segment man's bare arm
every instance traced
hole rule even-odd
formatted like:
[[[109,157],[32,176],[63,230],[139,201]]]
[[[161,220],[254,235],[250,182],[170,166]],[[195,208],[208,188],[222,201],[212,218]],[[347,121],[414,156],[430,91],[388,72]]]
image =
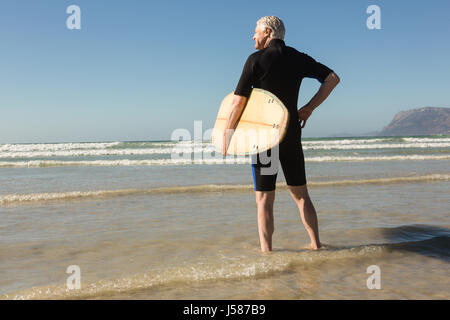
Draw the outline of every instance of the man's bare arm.
[[[314,96],[307,104],[313,111],[316,108],[325,100],[340,81],[340,78],[333,72],[331,72],[325,79],[318,91]]]
[[[303,121],[302,128],[305,126],[307,120],[313,111],[315,109],[325,100],[337,85],[340,81],[340,78],[332,71],[326,78],[320,87],[318,91],[308,103],[298,111],[300,121]]]
[[[227,124],[223,135],[222,154],[226,156],[229,144],[233,133],[232,129],[235,129],[237,123],[240,118],[247,103],[248,98],[243,96],[234,95],[232,102],[232,107],[231,112],[228,118]]]

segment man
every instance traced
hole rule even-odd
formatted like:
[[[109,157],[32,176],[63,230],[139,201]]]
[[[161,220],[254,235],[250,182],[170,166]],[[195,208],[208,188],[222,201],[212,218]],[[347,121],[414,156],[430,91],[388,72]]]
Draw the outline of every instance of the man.
[[[290,117],[288,128],[284,139],[277,147],[280,162],[291,194],[299,209],[302,221],[311,239],[311,249],[316,250],[321,247],[318,228],[317,215],[308,193],[306,182],[304,159],[301,142],[301,131],[314,110],[324,101],[339,82],[339,77],[330,69],[307,55],[285,45],[283,40],[285,32],[284,24],[279,18],[272,16],[266,16],[257,21],[254,37],[255,47],[258,51],[250,55],[247,60],[234,94],[232,111],[229,116],[225,132],[222,153],[226,155],[231,137],[230,133],[241,116],[251,92],[252,88],[261,88],[275,94],[284,104],[289,111]],[[260,242],[262,252],[270,252],[272,248],[272,237],[274,229],[273,207],[277,174],[264,175],[262,168],[269,166],[258,159],[260,155],[253,157],[252,166],[258,216],[258,226]],[[298,95],[301,82],[304,77],[315,78],[321,83],[321,87],[311,100],[303,107],[297,110]],[[278,162],[279,159],[270,159]],[[267,155],[270,156],[270,149]]]

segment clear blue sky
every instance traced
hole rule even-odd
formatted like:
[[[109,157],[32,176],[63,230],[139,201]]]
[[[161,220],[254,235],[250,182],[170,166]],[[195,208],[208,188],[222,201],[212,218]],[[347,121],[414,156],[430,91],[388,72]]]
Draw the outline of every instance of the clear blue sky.
[[[361,133],[378,130],[388,123],[398,111],[427,106],[450,107],[450,4],[449,0],[419,1],[368,1],[358,0],[336,1],[215,1],[178,1],[28,0],[1,0],[0,5],[0,143],[80,141],[168,140],[174,128],[185,128],[193,132],[193,120],[202,120],[204,130],[212,127],[222,98],[235,88],[246,59],[254,50],[252,37],[256,19],[266,15],[275,15],[283,19],[286,27],[286,44],[306,53],[333,69],[341,78],[341,83],[326,102],[315,111],[304,129],[304,136],[324,136],[342,132]],[[81,7],[81,30],[67,30],[66,25],[66,9],[71,3]],[[368,30],[366,26],[366,9],[371,3],[381,7],[381,30]],[[300,92],[299,107],[307,102],[319,87],[317,80],[305,79]]]

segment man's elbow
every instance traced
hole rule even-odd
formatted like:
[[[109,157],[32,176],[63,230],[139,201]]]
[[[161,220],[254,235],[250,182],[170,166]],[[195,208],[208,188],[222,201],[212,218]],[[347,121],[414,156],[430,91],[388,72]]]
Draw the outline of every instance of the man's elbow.
[[[340,79],[338,75],[333,72],[332,72],[327,76],[327,80],[330,81],[335,87],[340,81]]]

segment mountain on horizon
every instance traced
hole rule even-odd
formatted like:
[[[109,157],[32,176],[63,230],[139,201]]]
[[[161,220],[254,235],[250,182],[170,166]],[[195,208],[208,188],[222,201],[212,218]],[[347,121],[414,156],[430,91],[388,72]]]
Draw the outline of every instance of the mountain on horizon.
[[[393,120],[378,133],[379,136],[394,136],[417,135],[427,135],[450,134],[450,108],[436,107],[422,107],[424,108],[413,109],[399,112],[394,116]]]
[[[384,126],[382,130],[363,133],[355,133],[341,132],[329,136],[331,137],[341,137],[386,136],[402,136],[425,135],[445,135],[450,134],[450,108],[442,107],[422,107],[424,108],[412,109],[398,112],[388,125]]]

